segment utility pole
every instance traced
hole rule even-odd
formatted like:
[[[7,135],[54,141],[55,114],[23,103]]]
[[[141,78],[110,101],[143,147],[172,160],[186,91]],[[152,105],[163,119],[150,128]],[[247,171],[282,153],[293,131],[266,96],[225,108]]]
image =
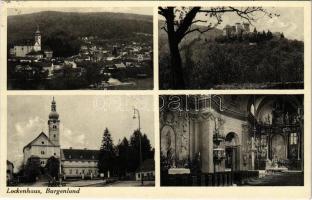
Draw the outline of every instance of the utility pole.
[[[142,164],[142,150],[141,137],[141,133],[140,128],[141,130],[140,123],[140,114],[139,110],[134,107],[134,112],[133,119],[137,118],[136,117],[135,113],[136,114],[137,111],[138,119],[138,124],[139,128],[138,126],[139,134],[139,147],[140,165],[139,169],[140,171],[141,185],[145,184],[143,182]]]

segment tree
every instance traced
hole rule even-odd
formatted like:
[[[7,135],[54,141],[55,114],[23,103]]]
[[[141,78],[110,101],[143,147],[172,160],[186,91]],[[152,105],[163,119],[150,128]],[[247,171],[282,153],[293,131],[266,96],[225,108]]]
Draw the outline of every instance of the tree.
[[[115,152],[113,142],[110,134],[108,128],[106,128],[104,132],[101,146],[99,155],[98,168],[100,173],[105,173],[113,170],[115,159]]]
[[[273,38],[273,35],[271,31],[269,30],[268,29],[266,36],[267,34],[267,39],[269,40]]]
[[[59,178],[59,172],[60,164],[59,159],[58,159],[53,156],[51,157],[47,160],[47,163],[45,167],[47,174],[56,179]]]
[[[255,20],[253,14],[257,12],[263,13],[272,18],[273,14],[269,13],[261,7],[245,7],[240,9],[233,7],[215,7],[211,8],[193,7],[186,8],[186,7],[179,8],[171,7],[158,7],[158,13],[165,18],[165,26],[161,28],[167,33],[170,53],[170,71],[171,79],[170,87],[173,89],[185,89],[185,83],[183,70],[179,46],[180,43],[185,36],[194,32],[204,33],[214,28],[222,22],[222,14],[230,12],[237,14],[237,15],[250,23]],[[202,13],[206,16],[207,20],[202,20],[196,19],[197,14]],[[201,23],[206,23],[208,27],[202,28],[193,25],[200,22]],[[211,22],[213,18],[216,22]],[[207,19],[211,19],[210,23]]]
[[[24,170],[24,175],[26,179],[26,181],[31,182],[35,182],[37,178],[41,173],[41,169],[40,158],[36,156],[31,156],[27,161]]]
[[[129,143],[126,137],[124,137],[122,141],[117,145],[118,153],[117,162],[116,162],[119,173],[118,172],[119,176],[124,176],[128,172],[129,162],[130,164],[131,160],[129,160],[129,158],[130,148]]]
[[[67,57],[78,54],[80,49],[80,42],[77,38],[77,36],[73,35],[69,32],[67,32],[63,30],[55,30],[57,31],[51,33],[46,39],[43,43],[50,47],[53,51],[53,55],[57,57]]]
[[[131,161],[130,166],[129,166],[131,171],[134,171],[139,168],[140,164],[140,136],[141,138],[141,145],[142,157],[142,161],[146,160],[147,159],[152,159],[154,156],[152,148],[149,140],[146,134],[141,135],[143,134],[138,130],[135,130],[133,134],[131,135],[130,140],[131,152],[130,150]]]
[[[284,34],[282,33],[281,32],[280,38],[285,38]]]

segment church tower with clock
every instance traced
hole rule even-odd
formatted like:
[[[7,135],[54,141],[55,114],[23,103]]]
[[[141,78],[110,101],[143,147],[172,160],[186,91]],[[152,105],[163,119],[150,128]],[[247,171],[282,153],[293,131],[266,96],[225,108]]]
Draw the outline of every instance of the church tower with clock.
[[[41,51],[41,33],[39,29],[39,26],[37,26],[37,29],[35,33],[35,38],[34,51],[36,52]]]
[[[56,103],[53,96],[53,99],[51,105],[51,111],[49,115],[48,125],[49,131],[49,139],[56,145],[60,145],[60,135],[59,126],[60,124],[59,115],[56,110]]]

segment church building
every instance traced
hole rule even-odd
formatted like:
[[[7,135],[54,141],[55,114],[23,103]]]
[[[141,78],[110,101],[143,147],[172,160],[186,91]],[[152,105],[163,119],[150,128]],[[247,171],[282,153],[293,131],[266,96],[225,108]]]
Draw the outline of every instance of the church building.
[[[39,26],[37,26],[37,29],[34,35],[34,43],[32,42],[22,42],[18,44],[14,45],[15,46],[11,49],[10,50],[10,54],[15,57],[26,57],[40,59],[44,57],[51,58],[53,54],[53,51],[49,49],[47,49],[43,50],[42,47],[42,42],[41,44],[42,38],[41,33],[39,29]]]
[[[40,161],[41,167],[45,167],[49,158],[54,157],[61,160],[62,176],[64,179],[69,178],[85,178],[89,177],[91,178],[99,176],[97,167],[98,157],[99,150],[75,149],[71,148],[67,149],[61,149],[60,142],[60,121],[58,112],[56,110],[56,103],[53,97],[51,105],[51,111],[49,115],[48,124],[48,135],[42,132],[33,140],[29,143],[23,148],[24,159],[23,162],[25,166],[26,162],[33,157],[39,157]]]
[[[166,161],[166,166],[170,173],[192,173],[193,165],[196,162],[199,166],[200,173],[210,173],[244,171],[261,171],[265,173],[271,173],[277,171],[290,171],[294,170],[303,172],[304,167],[303,162],[304,157],[303,152],[304,136],[303,131],[303,95],[197,95],[183,96],[185,95],[169,96],[160,96],[160,125],[161,159]]]

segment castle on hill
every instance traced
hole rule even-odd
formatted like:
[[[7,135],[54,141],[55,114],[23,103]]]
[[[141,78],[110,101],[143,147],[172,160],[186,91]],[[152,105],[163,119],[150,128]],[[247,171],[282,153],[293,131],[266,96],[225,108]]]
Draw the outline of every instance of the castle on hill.
[[[249,34],[250,32],[250,24],[248,23],[241,23],[237,22],[239,23],[235,23],[235,25],[226,25],[223,29],[223,36],[229,37],[238,36],[246,34]]]

